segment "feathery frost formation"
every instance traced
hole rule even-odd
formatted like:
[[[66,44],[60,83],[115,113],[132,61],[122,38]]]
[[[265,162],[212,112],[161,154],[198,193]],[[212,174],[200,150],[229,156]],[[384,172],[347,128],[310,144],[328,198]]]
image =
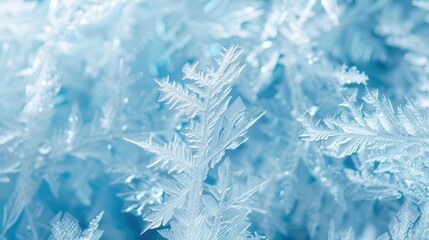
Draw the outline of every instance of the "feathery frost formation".
[[[52,239],[57,240],[99,240],[104,232],[98,229],[98,225],[104,213],[102,212],[94,218],[89,224],[88,228],[83,231],[81,229],[78,225],[78,221],[74,217],[67,213],[64,214],[60,213],[56,215],[54,219],[52,219],[51,223]]]
[[[229,105],[232,82],[238,77],[244,66],[236,60],[242,52],[234,46],[225,50],[217,61],[217,68],[208,67],[203,71],[196,70],[198,62],[183,67],[184,79],[191,81],[186,83],[169,82],[168,78],[157,81],[160,87],[160,100],[171,108],[184,111],[188,120],[179,133],[174,133],[170,142],[157,143],[153,138],[139,140],[131,139],[125,139],[154,154],[155,158],[147,166],[167,171],[172,177],[159,183],[159,187],[164,190],[166,200],[159,206],[152,207],[150,213],[143,219],[149,223],[143,231],[170,223],[170,230],[160,230],[161,235],[168,239],[244,239],[251,235],[245,231],[250,225],[247,221],[247,216],[251,209],[245,206],[245,201],[263,185],[255,179],[249,177],[244,187],[234,183],[234,178],[239,175],[241,171],[231,164],[229,159],[224,157],[226,149],[235,149],[247,140],[246,133],[250,126],[262,116],[263,112],[252,112],[248,111],[239,97]],[[212,185],[205,183],[209,170],[219,164],[217,185]]]
[[[0,240],[57,239],[229,239],[394,240],[429,239],[428,223],[429,205],[429,4],[427,0],[396,1],[392,0],[181,0],[1,0],[0,7]],[[79,223],[90,223],[86,229]]]

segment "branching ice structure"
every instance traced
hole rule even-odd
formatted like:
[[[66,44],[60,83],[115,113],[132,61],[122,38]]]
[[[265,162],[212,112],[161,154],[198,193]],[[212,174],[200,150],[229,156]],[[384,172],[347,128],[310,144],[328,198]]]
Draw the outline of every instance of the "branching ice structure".
[[[186,0],[182,1],[166,0],[5,0],[0,4],[0,239],[341,239],[428,239],[429,161],[429,100],[429,3],[425,0],[400,1],[344,0]]]

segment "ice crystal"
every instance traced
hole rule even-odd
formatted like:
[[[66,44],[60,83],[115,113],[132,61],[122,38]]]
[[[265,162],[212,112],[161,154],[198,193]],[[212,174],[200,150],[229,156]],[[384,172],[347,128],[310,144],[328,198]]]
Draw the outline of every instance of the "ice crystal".
[[[382,160],[402,158],[404,153],[408,153],[407,157],[411,158],[416,157],[428,151],[428,147],[427,142],[429,127],[427,120],[426,109],[419,109],[411,99],[407,97],[407,102],[405,106],[398,107],[397,114],[394,110],[390,101],[383,96],[380,101],[377,90],[367,90],[366,95],[361,98],[369,105],[375,109],[371,112],[366,112],[362,111],[363,105],[355,101],[356,95],[347,96],[341,106],[346,107],[350,111],[350,115],[344,112],[335,117],[328,118],[324,119],[322,123],[313,119],[308,113],[304,113],[299,117],[304,126],[304,131],[301,135],[305,140],[316,141],[325,141],[328,148],[334,148],[337,157],[343,157],[360,151],[364,149],[373,150],[377,151],[377,159]]]
[[[98,229],[99,223],[103,215],[103,212],[99,213],[94,219],[90,221],[88,228],[82,231],[78,224],[78,221],[74,217],[67,213],[63,214],[61,213],[57,214],[55,218],[51,220],[51,225],[52,239],[55,240],[99,240],[104,232]]]
[[[400,1],[276,0],[157,0],[89,0],[57,1],[2,0],[0,4],[0,208],[0,239],[48,239],[51,219],[59,211],[71,213],[56,216],[57,238],[116,239],[345,239],[428,239],[427,226],[429,191],[429,125],[428,121],[429,67],[429,3],[425,0]],[[104,209],[102,237],[96,219],[86,232],[81,230],[76,221],[85,222],[99,209]]]
[[[229,105],[232,81],[238,77],[243,67],[237,60],[242,51],[233,46],[225,50],[217,61],[217,68],[208,67],[203,71],[196,70],[198,63],[187,65],[183,68],[184,80],[192,80],[184,85],[177,83],[170,83],[168,78],[158,81],[161,93],[160,100],[170,107],[179,110],[183,110],[189,120],[181,133],[174,133],[171,142],[157,143],[150,137],[146,139],[125,139],[135,144],[154,154],[154,159],[148,164],[149,168],[158,167],[167,171],[173,177],[159,184],[167,196],[164,204],[152,208],[153,212],[144,217],[148,224],[144,231],[170,223],[172,229],[161,231],[161,235],[169,239],[201,239],[207,236],[211,239],[241,239],[247,228],[246,217],[249,211],[243,204],[261,185],[252,180],[248,181],[247,187],[241,192],[233,191],[233,184],[234,172],[230,170],[229,160],[223,160],[226,149],[235,149],[248,139],[245,135],[249,127],[264,113],[252,113],[247,110],[239,98]],[[208,190],[203,190],[204,183],[210,168],[214,168],[220,161],[224,161],[218,169],[218,188],[208,186]],[[227,220],[229,218],[235,219],[233,223]],[[224,214],[228,210],[230,216]]]

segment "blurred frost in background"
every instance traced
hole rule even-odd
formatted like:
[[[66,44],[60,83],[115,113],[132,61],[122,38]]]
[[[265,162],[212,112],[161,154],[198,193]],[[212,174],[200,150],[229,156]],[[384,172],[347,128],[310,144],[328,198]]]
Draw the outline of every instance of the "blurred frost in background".
[[[318,239],[342,240],[363,239],[429,239],[429,107],[429,1],[354,0],[152,0],[5,0],[0,2],[0,206],[0,238],[5,239]]]

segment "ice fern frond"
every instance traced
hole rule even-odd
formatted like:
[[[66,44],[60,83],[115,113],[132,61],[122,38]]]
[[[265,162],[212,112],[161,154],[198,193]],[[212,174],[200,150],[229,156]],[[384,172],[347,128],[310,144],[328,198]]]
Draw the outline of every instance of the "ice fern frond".
[[[196,94],[188,88],[181,85],[176,82],[169,82],[168,77],[168,78],[157,81],[160,87],[161,97],[160,95],[159,101],[163,102],[171,108],[182,109],[186,111],[186,115],[191,118],[195,116],[203,108],[203,104]]]
[[[421,213],[419,218],[412,232],[414,239],[424,239],[428,240],[429,238],[429,204],[426,203],[419,207]]]
[[[230,171],[229,160],[224,159],[225,149],[235,149],[247,140],[246,133],[249,127],[264,114],[260,111],[254,112],[248,111],[239,97],[230,104],[231,98],[229,94],[232,88],[232,83],[239,75],[244,66],[236,61],[242,51],[234,46],[224,50],[217,62],[217,68],[208,67],[203,71],[197,69],[198,63],[184,66],[183,70],[184,74],[183,83],[171,82],[167,79],[157,81],[160,86],[160,101],[164,102],[167,106],[184,112],[189,120],[180,133],[174,134],[170,142],[158,143],[150,137],[146,139],[125,139],[156,155],[147,167],[158,167],[165,170],[173,176],[157,185],[165,191],[165,199],[163,205],[151,207],[152,212],[143,217],[147,224],[143,231],[163,225],[170,224],[170,229],[160,230],[161,235],[169,239],[220,239],[226,237],[230,239],[240,239],[250,235],[246,231],[249,226],[246,218],[250,210],[244,203],[251,195],[261,187],[261,183],[250,178],[246,187],[237,188],[232,181],[234,171]],[[216,167],[220,163],[217,186],[212,186],[205,182],[209,170]]]
[[[191,162],[192,156],[189,151],[180,137],[175,134],[172,139],[169,143],[157,143],[152,140],[152,138],[139,140],[124,139],[132,143],[133,143],[151,153],[156,154],[152,161],[148,165],[148,167],[152,167],[156,165],[163,169],[166,169],[169,174],[173,171],[181,172],[185,169],[191,167]]]
[[[390,222],[388,227],[389,231],[383,234],[376,239],[379,240],[415,240],[413,239],[425,240],[429,239],[429,234],[428,209],[428,205],[426,204],[420,207],[408,201],[406,201],[401,208]],[[346,231],[340,231],[338,234],[335,230],[335,223],[331,219],[329,232],[328,236],[328,240],[355,240],[355,233],[351,227]]]
[[[304,140],[311,141],[322,141],[329,147],[336,150],[336,157],[343,157],[365,149],[382,151],[382,154],[378,154],[379,160],[384,160],[394,158],[400,158],[404,153],[408,153],[409,158],[415,157],[429,150],[429,123],[427,120],[427,110],[416,107],[413,101],[407,97],[405,106],[399,106],[396,113],[390,101],[384,97],[379,98],[377,90],[367,90],[366,94],[362,98],[368,108],[372,108],[372,111],[363,111],[364,104],[358,103],[355,99],[355,95],[350,97],[345,97],[345,101],[341,105],[349,110],[349,113],[343,112],[333,117],[324,118],[323,121],[316,120],[306,112],[302,113],[298,119],[303,125],[304,129],[301,136]]]
[[[79,227],[78,222],[75,218],[68,213],[63,214],[59,212],[51,221],[51,225],[52,239],[55,240],[99,240],[104,232],[98,229],[99,223],[104,213],[102,212],[96,216],[90,223],[87,229],[83,230]]]
[[[389,232],[386,233],[380,236],[377,240],[401,240],[424,239],[429,239],[429,231],[428,206],[429,205],[425,204],[419,207],[416,205],[408,201],[406,201],[398,212],[395,216],[391,221],[388,226]]]
[[[143,218],[148,223],[143,230],[143,232],[149,229],[158,227],[158,226],[167,224],[173,216],[175,209],[182,208],[187,198],[188,194],[190,190],[189,185],[191,183],[188,178],[187,178],[182,175],[178,175],[174,176],[174,178],[167,181],[164,181],[158,185],[164,190],[166,197],[164,204],[152,207],[153,213],[148,215]]]
[[[391,237],[395,240],[397,240],[406,239],[408,235],[408,231],[413,228],[414,224],[417,219],[419,215],[419,212],[417,207],[411,203],[407,202],[406,201],[400,210],[396,215],[394,219],[390,222],[389,226],[389,230]]]
[[[211,217],[207,220],[210,228],[210,235],[209,239],[238,239],[243,235],[250,224],[246,221],[246,217],[249,211],[243,203],[258,190],[260,189],[263,183],[259,181],[254,181],[253,179],[249,179],[246,186],[234,185],[234,178],[242,173],[238,168],[233,166],[228,158],[221,164],[218,170],[218,182],[216,186],[210,186],[208,191],[209,193],[203,196],[204,203]],[[233,221],[241,221],[239,225],[232,226],[229,223]],[[239,217],[229,214],[232,212],[236,212]]]

